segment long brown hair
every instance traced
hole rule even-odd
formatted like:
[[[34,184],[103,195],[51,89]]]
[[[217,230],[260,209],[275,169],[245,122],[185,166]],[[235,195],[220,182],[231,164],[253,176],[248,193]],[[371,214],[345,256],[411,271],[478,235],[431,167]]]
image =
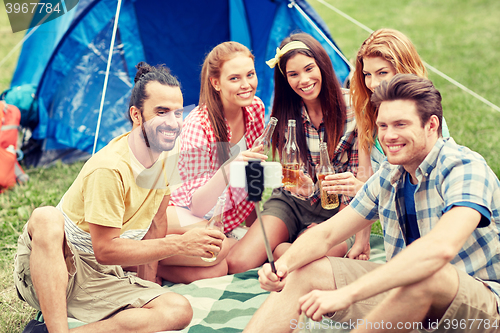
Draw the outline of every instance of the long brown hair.
[[[294,49],[289,51],[280,58],[279,64],[275,67],[274,76],[275,87],[274,92],[274,101],[271,116],[275,117],[279,120],[276,129],[273,134],[272,147],[274,157],[276,154],[276,150],[281,151],[286,139],[284,135],[289,119],[296,119],[296,137],[303,163],[308,161],[308,149],[301,116],[302,100],[300,96],[291,88],[286,77],[282,72],[286,74],[286,65],[288,60],[299,53],[314,59],[321,73],[322,79],[322,84],[319,96],[325,129],[325,134],[324,141],[327,142],[330,157],[333,158],[335,150],[343,134],[346,117],[346,107],[342,92],[330,59],[327,53],[318,41],[311,36],[305,33],[299,33],[291,35],[283,40],[280,46],[280,49],[291,41],[301,41],[310,49]]]
[[[204,61],[201,73],[201,84],[199,102],[200,108],[206,106],[210,122],[213,128],[217,147],[219,165],[221,165],[228,159],[229,155],[228,135],[223,106],[219,93],[210,82],[210,78],[215,78],[220,79],[221,71],[223,64],[228,61],[239,55],[249,56],[254,61],[254,57],[247,47],[237,42],[224,42],[214,47],[206,57]]]
[[[427,78],[427,71],[422,61],[410,39],[402,33],[396,30],[390,29],[379,29],[371,34],[362,44],[357,54],[355,70],[350,88],[351,92],[353,106],[355,113],[358,130],[359,147],[366,149],[369,153],[374,144],[374,137],[376,130],[376,126],[377,108],[369,101],[372,93],[366,86],[363,71],[364,64],[362,58],[369,57],[381,57],[393,65],[397,73],[414,74],[423,78]]]

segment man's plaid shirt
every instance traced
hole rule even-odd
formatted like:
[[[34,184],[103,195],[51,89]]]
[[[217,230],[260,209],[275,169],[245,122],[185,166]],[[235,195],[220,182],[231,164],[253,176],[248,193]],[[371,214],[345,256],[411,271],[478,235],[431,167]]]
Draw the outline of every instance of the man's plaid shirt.
[[[190,207],[193,193],[199,188],[207,183],[219,169],[218,165],[214,130],[209,120],[207,108],[198,106],[189,113],[184,122],[181,134],[181,149],[179,161],[179,173],[183,183],[171,196],[171,203],[176,206]],[[247,200],[245,191],[229,187],[226,199],[226,206],[224,214],[225,233],[229,232],[240,224],[254,210],[254,203]],[[265,108],[263,103],[258,97],[254,97],[252,104],[244,108],[246,146],[251,148],[255,140],[263,133]],[[226,120],[229,135],[228,140],[232,139],[229,125]]]
[[[425,237],[436,225],[446,209],[457,203],[466,202],[476,204],[485,208],[492,214],[489,222],[484,218],[468,239],[451,263],[468,274],[485,282],[495,294],[500,308],[500,182],[481,156],[467,148],[456,144],[452,138],[444,139],[440,138],[416,171],[418,182],[415,198],[417,221],[421,237]],[[372,220],[380,219],[384,231],[385,249],[388,261],[406,247],[404,213],[404,181],[406,172],[402,166],[393,166],[386,161],[381,164],[380,170],[372,176],[351,202],[351,207],[367,219]]]
[[[334,156],[330,156],[332,164],[337,173],[346,172],[351,171],[356,177],[359,162],[358,157],[358,152],[356,122],[353,111],[350,106],[349,90],[343,88],[342,91],[347,107],[346,116],[346,120],[344,128],[344,132],[335,150]],[[310,120],[310,119],[305,107],[302,107],[302,117],[308,150],[308,162],[314,170],[320,161],[320,143],[325,134],[325,126],[322,120],[317,130]],[[320,200],[320,190],[317,185],[315,192],[309,199],[312,204]],[[348,205],[353,198],[342,194],[341,199],[344,204]],[[293,194],[295,196],[301,197]]]

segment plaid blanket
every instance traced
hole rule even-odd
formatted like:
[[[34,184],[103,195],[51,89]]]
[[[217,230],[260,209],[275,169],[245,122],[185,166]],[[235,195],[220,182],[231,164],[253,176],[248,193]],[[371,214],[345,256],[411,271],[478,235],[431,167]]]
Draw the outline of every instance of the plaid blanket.
[[[257,268],[243,273],[215,278],[196,281],[188,285],[179,284],[166,286],[172,291],[184,295],[190,302],[193,308],[194,315],[191,324],[180,332],[191,333],[208,333],[212,332],[225,333],[241,332],[247,324],[252,316],[267,297],[269,293],[261,289],[258,280]],[[385,257],[383,239],[380,235],[371,235],[371,261],[385,263]],[[329,332],[342,333],[347,331],[339,330],[317,330],[313,328],[310,332]],[[70,328],[84,324],[73,319],[69,319]]]

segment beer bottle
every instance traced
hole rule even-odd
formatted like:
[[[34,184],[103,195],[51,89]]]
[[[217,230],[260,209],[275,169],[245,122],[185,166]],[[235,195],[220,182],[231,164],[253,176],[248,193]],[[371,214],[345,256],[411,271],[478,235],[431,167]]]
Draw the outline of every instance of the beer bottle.
[[[326,175],[333,174],[335,173],[334,169],[330,161],[326,142],[322,142],[320,145],[320,163],[317,168],[317,172],[321,194],[321,203],[323,208],[329,210],[337,208],[339,205],[339,199],[337,194],[329,194],[324,190],[322,188],[322,182],[325,178]]]
[[[278,121],[278,119],[274,117],[271,117],[269,122],[267,126],[261,136],[258,137],[254,142],[252,148],[254,148],[260,145],[263,145],[263,150],[262,154],[267,155],[270,149],[271,145],[271,138],[275,128]]]
[[[289,187],[293,187],[298,185],[299,176],[300,160],[300,155],[298,146],[296,140],[296,120],[290,119],[288,122],[288,130],[286,143],[283,147],[281,157],[281,162],[283,169],[283,181],[282,179],[283,186]]]
[[[220,197],[219,195],[216,205],[214,209],[213,215],[208,222],[205,229],[211,229],[218,230],[224,233],[224,209],[226,201],[225,194],[224,192]],[[210,251],[208,252],[212,254],[212,258],[201,257],[202,260],[208,262],[212,262],[216,260],[217,254]]]

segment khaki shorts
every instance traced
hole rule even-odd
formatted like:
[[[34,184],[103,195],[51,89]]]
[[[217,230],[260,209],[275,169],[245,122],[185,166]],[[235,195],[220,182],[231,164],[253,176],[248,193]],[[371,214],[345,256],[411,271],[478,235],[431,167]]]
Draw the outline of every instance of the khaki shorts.
[[[476,332],[487,333],[500,332],[500,318],[497,300],[493,292],[481,281],[469,276],[466,272],[456,269],[459,279],[459,288],[456,296],[439,322],[407,323],[398,323],[400,329],[407,328],[414,328],[413,332]],[[381,327],[381,323],[370,323],[363,320],[369,312],[375,308],[389,293],[385,292],[354,304],[349,308],[335,313],[329,318],[335,322],[340,323],[340,327],[360,328],[376,329]],[[339,258],[329,257],[333,270],[336,287],[341,288],[353,282],[360,277],[383,264]],[[391,327],[397,330],[398,327]]]
[[[125,276],[121,266],[99,264],[93,255],[76,250],[72,244],[65,240],[64,255],[68,272],[67,304],[68,316],[87,323],[95,322],[106,318],[121,310],[129,308],[140,308],[155,298],[170,291],[154,283],[132,276]],[[20,299],[26,302],[36,309],[41,310],[32,282],[30,270],[31,241],[26,224],[18,240],[18,247],[14,267],[14,282]]]

